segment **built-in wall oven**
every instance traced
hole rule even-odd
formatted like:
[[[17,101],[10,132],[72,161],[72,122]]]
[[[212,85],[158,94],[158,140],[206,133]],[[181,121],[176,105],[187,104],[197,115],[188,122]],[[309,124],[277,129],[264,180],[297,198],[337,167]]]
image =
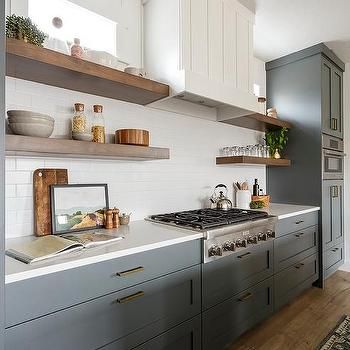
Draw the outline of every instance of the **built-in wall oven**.
[[[344,145],[342,140],[328,135],[323,134],[322,138],[323,150],[323,154],[322,167],[323,173],[322,175],[324,180],[343,179],[344,177]]]

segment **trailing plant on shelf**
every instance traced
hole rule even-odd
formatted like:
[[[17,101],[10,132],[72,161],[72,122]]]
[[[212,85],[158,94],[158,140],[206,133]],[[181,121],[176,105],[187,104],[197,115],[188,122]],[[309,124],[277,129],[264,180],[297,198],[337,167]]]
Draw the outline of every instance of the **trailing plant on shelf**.
[[[25,17],[19,16],[13,14],[6,17],[6,38],[12,38],[19,39],[37,46],[42,47],[45,39],[48,36],[42,31],[33,23],[29,17]]]
[[[288,140],[288,129],[284,127],[284,128],[279,129],[275,130],[270,130],[266,131],[265,135],[265,139],[266,145],[270,147],[270,155],[277,159],[281,158],[280,153],[281,152],[283,151],[287,144]]]

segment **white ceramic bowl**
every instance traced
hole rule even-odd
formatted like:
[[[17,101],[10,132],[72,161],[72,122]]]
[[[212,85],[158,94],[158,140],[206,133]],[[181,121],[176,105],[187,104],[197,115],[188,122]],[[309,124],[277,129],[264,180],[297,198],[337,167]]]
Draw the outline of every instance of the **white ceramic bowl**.
[[[40,123],[33,123],[30,122],[26,123],[9,123],[9,126],[13,133],[17,135],[27,136],[38,137],[47,138],[51,136],[53,132],[54,128],[54,124]]]
[[[54,122],[54,118],[51,117],[45,114],[40,113],[36,112],[21,110],[11,110],[7,111],[8,118],[14,121],[21,119],[23,120],[25,118],[29,119],[32,118],[40,119],[49,121]]]

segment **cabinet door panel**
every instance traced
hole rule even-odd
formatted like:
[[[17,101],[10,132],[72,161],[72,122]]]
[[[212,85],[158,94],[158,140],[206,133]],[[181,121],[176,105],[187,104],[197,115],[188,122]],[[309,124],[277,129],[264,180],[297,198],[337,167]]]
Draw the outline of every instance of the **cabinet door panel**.
[[[337,244],[343,241],[343,229],[344,231],[343,222],[343,180],[324,180],[323,183],[322,208],[322,228],[323,250],[327,250]]]
[[[249,41],[250,37],[249,34],[250,28],[250,24],[248,20],[241,16],[237,15],[237,87],[242,90],[246,92],[250,92],[249,85],[250,80],[249,71],[249,65],[250,63],[249,58],[250,46]]]
[[[343,93],[342,72],[335,68],[333,68],[332,71],[332,111],[331,126],[333,133],[333,135],[341,138],[343,135],[343,105],[342,97]]]
[[[323,59],[322,64],[322,119],[323,131],[329,134],[333,134],[331,127],[332,105],[331,100],[332,102],[332,67],[331,63],[327,60]]]
[[[343,264],[344,260],[344,243],[341,243],[331,248],[325,252],[325,261],[324,265],[325,271],[325,276],[326,278],[330,276],[332,274]]]

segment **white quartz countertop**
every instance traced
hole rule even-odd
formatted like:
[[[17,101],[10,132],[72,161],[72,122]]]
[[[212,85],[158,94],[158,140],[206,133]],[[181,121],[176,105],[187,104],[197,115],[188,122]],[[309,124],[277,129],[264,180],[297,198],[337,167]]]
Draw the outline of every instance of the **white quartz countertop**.
[[[21,262],[7,256],[5,259],[5,269],[6,273],[5,280],[6,284],[13,283],[22,280],[65,270],[129,255],[184,242],[203,238],[203,233],[160,224],[153,223],[145,220],[131,222],[128,226],[122,226],[115,230],[108,230],[108,233],[118,236],[124,236],[124,239],[115,243],[70,253],[66,255],[30,265]],[[320,210],[320,207],[272,203],[269,208],[262,209],[271,215],[276,216],[279,220],[294,216]],[[39,239],[32,236],[20,238],[10,239],[6,240],[6,248],[12,248],[35,239]]]
[[[280,220],[295,216],[312,212],[321,210],[320,209],[320,207],[312,206],[296,205],[292,204],[272,203],[271,203],[269,207],[270,208],[265,208],[260,210],[268,212],[271,215],[275,216]]]
[[[108,230],[108,234],[113,234],[117,236],[125,236],[123,240],[101,246],[70,253],[59,257],[32,264],[25,264],[10,257],[6,256],[5,261],[5,283],[7,284],[30,278],[91,264],[108,260],[133,254],[184,242],[203,238],[203,233],[178,228],[160,224],[156,224],[145,220],[131,222],[129,225],[124,225],[117,229],[112,230]],[[9,239],[6,242],[6,248],[12,248],[16,246],[35,239],[41,239],[32,236],[28,237]]]

